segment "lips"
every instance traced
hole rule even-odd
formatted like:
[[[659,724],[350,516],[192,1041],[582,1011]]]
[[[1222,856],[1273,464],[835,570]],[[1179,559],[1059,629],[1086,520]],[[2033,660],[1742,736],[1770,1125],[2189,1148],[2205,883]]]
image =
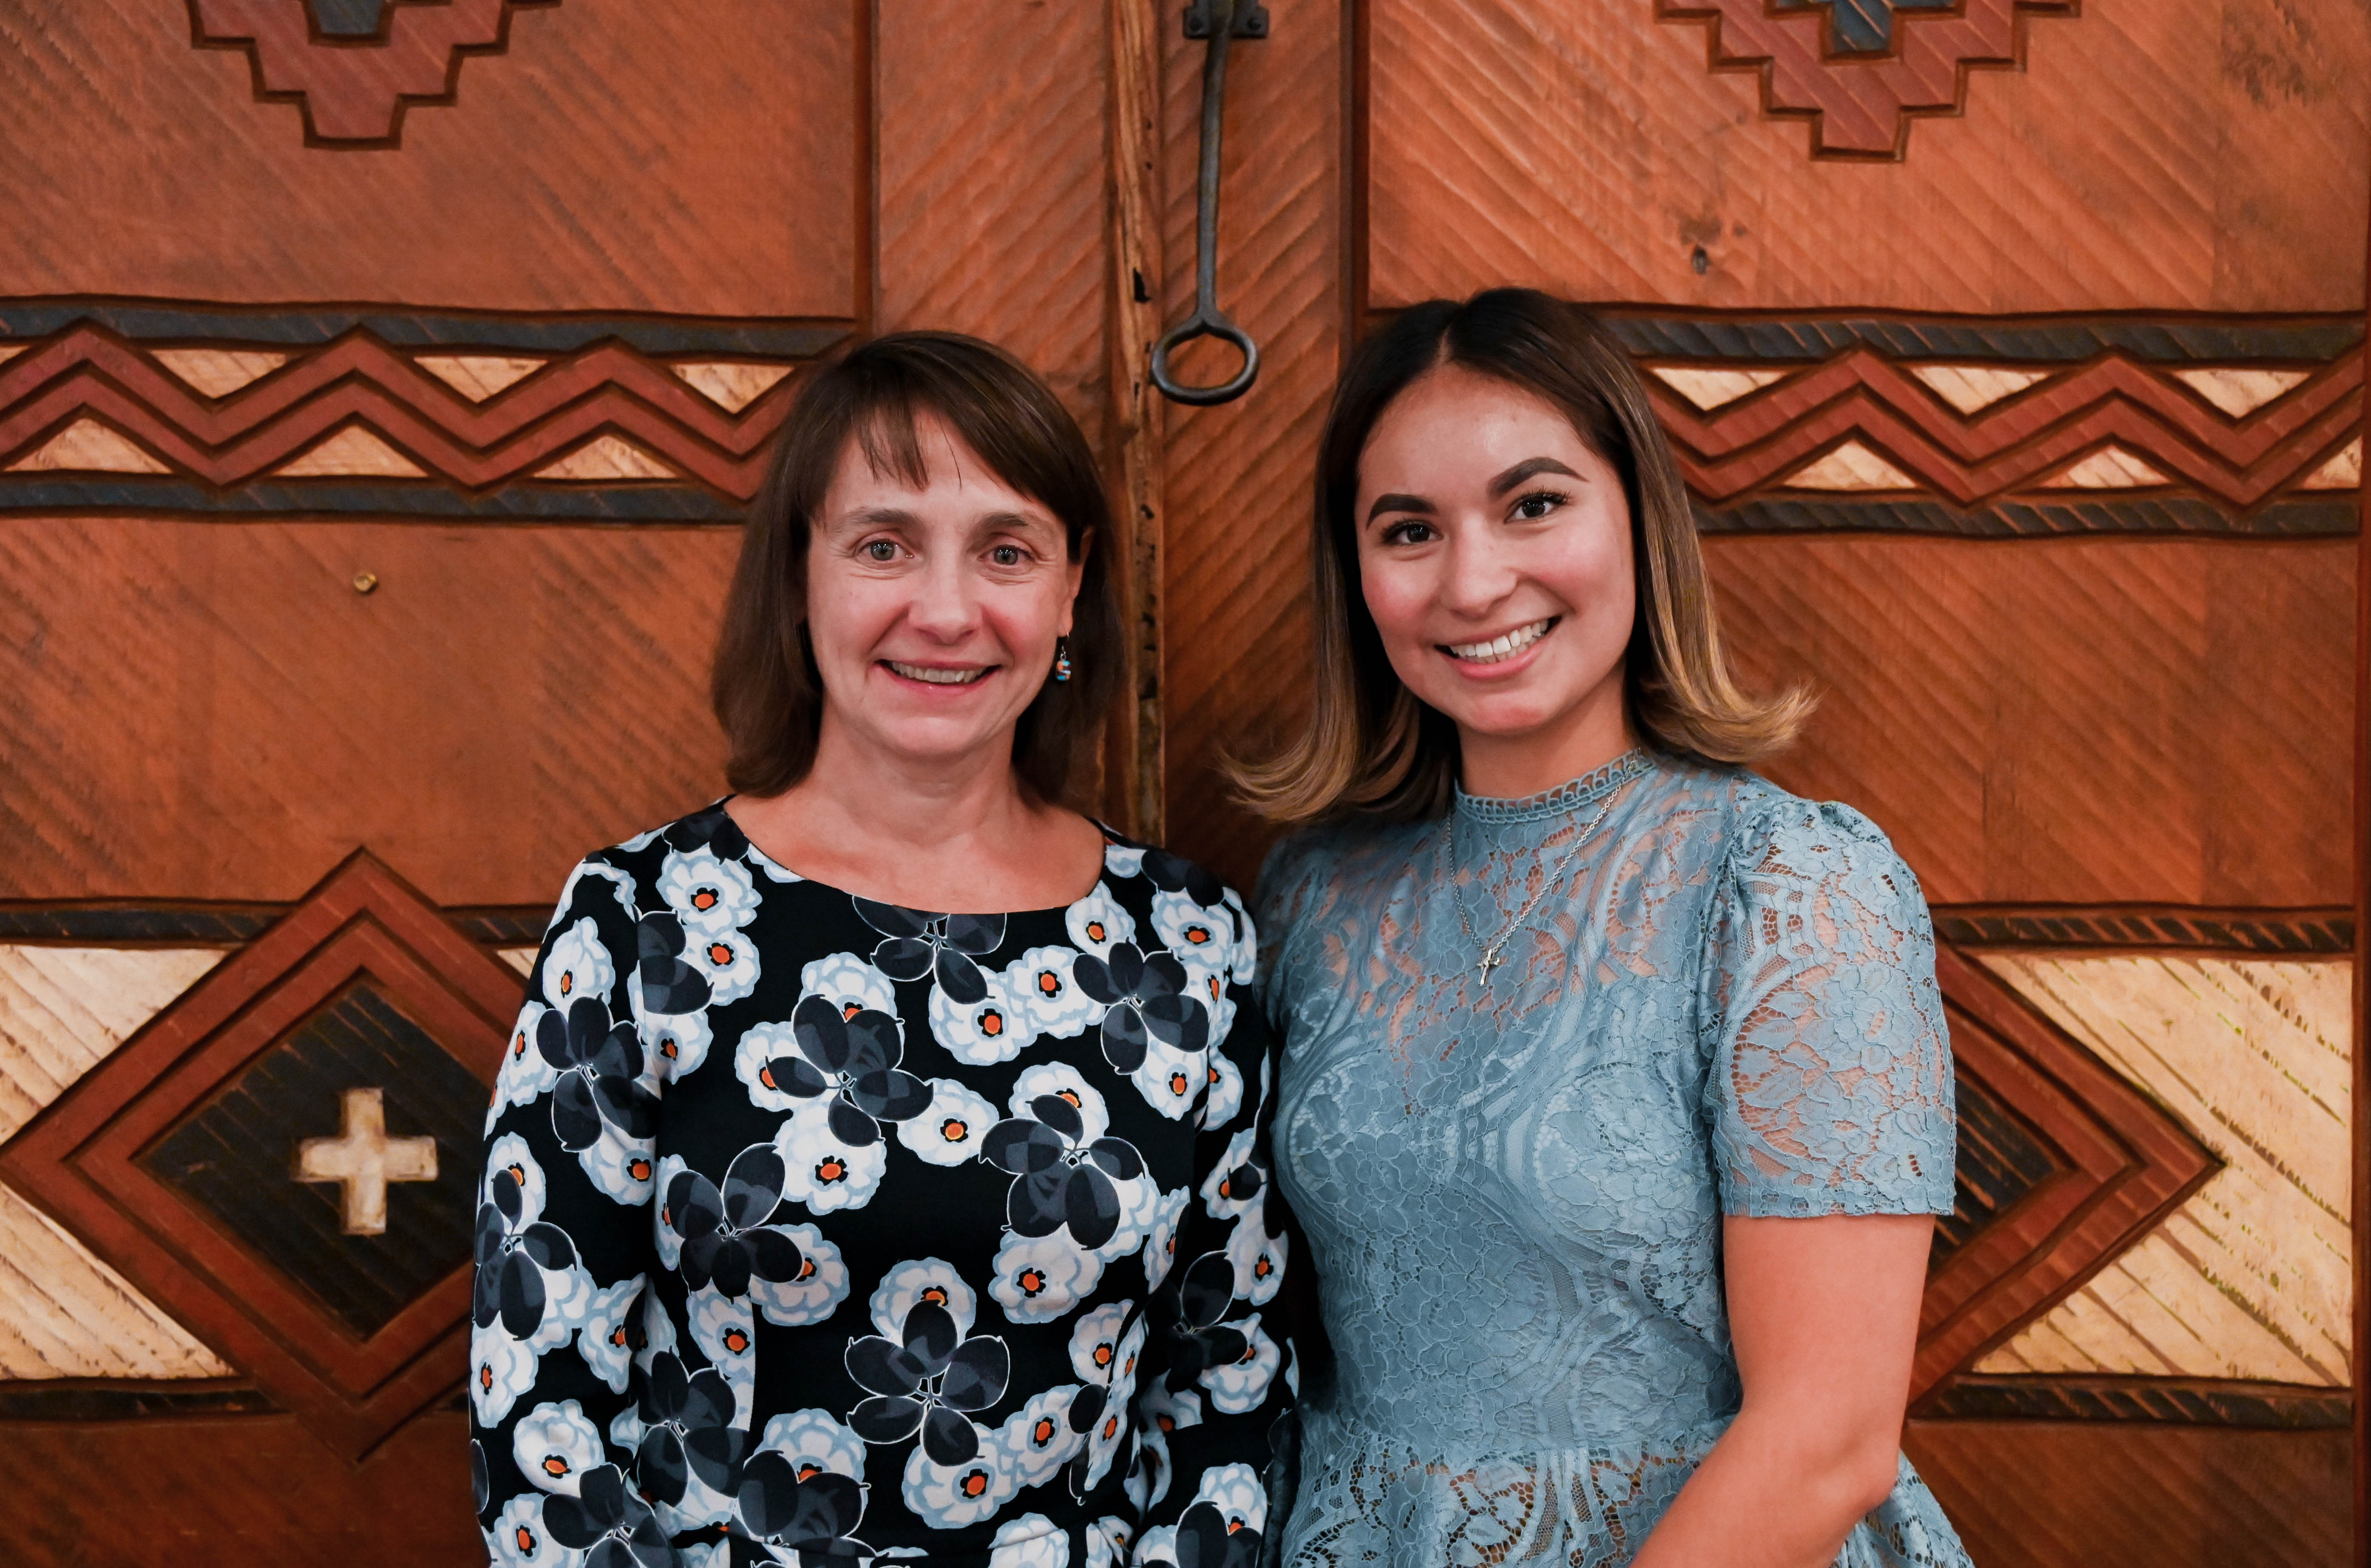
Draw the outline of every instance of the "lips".
[[[1495,663],[1513,657],[1526,650],[1555,628],[1560,617],[1551,617],[1533,622],[1485,640],[1463,644],[1441,644],[1442,651],[1462,662],[1478,664]]]
[[[925,684],[940,686],[966,686],[975,684],[991,672],[996,666],[942,667],[908,663],[892,660],[883,660],[883,663],[894,673],[904,678]]]

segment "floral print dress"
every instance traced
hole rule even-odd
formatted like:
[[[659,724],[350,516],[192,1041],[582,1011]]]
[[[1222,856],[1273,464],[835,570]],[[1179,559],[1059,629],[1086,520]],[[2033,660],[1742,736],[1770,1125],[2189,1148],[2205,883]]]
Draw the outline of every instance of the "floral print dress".
[[[905,1558],[965,1568],[1095,1568],[1114,1562],[1252,1568],[1269,1530],[1270,1437],[1296,1374],[1273,1306],[1288,1255],[1265,1152],[1272,1035],[1248,995],[1257,940],[1238,895],[1177,856],[1110,837],[1097,887],[1066,909],[952,915],[873,903],[799,877],[754,847],[720,805],[586,859],[569,880],[536,963],[491,1108],[477,1231],[470,1392],[478,1508],[492,1561],[519,1568],[699,1568]]]

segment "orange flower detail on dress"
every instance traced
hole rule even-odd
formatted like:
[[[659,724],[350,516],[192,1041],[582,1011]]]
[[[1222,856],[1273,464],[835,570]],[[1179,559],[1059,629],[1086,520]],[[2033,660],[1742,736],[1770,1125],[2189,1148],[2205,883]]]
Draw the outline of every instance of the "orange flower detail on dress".
[[[745,1353],[748,1347],[749,1342],[747,1335],[739,1329],[735,1328],[727,1332],[723,1337],[723,1343],[727,1349],[736,1355]]]
[[[732,949],[727,943],[720,942],[711,942],[706,951],[711,963],[721,967],[732,964],[734,956]]]
[[[941,1132],[943,1140],[949,1143],[959,1144],[968,1136],[968,1124],[959,1118],[949,1118],[942,1124]]]
[[[817,1180],[827,1184],[839,1182],[845,1179],[848,1167],[837,1157],[828,1157],[815,1167],[815,1175]]]

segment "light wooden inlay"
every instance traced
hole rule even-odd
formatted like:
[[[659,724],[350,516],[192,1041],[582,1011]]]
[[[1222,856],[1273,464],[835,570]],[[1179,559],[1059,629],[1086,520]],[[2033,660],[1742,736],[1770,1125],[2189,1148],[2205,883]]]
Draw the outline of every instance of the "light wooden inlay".
[[[2351,964],[2344,961],[2261,963],[2214,959],[1995,955],[1984,963],[2113,1067],[2180,1117],[2227,1164],[2157,1228],[2042,1319],[1977,1365],[1978,1372],[2122,1374],[2230,1378],[2343,1388],[2351,1378],[2352,1239],[2349,1227]]]

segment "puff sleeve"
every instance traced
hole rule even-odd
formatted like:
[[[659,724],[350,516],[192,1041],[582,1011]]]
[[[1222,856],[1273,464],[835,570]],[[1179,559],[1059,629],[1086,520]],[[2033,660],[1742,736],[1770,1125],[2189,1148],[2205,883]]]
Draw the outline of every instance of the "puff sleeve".
[[[1788,800],[1747,814],[1713,893],[1701,1017],[1708,1032],[1705,1113],[1724,1213],[1748,1216],[1947,1213],[1952,1208],[1954,1142],[1952,1069],[1927,910],[1914,876],[1879,829],[1851,808]]]

